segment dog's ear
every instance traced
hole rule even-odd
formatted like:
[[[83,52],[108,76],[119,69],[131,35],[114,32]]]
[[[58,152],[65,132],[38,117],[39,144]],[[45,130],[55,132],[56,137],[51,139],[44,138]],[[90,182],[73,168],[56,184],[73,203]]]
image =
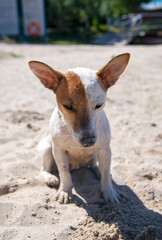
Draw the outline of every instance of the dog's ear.
[[[101,69],[97,72],[97,75],[103,84],[106,89],[106,90],[110,87],[115,84],[119,77],[124,71],[129,61],[130,55],[129,53],[127,53],[119,55],[114,58],[109,62]]]
[[[41,82],[45,87],[50,89],[51,90],[56,91],[62,79],[66,77],[61,73],[52,69],[52,68],[45,64],[41,62],[35,61],[31,61],[28,63],[30,68],[35,75],[39,78]]]

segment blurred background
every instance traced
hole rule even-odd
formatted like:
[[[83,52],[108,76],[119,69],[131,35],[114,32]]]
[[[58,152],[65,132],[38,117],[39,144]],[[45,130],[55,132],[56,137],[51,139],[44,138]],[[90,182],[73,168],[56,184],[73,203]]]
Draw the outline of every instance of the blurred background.
[[[117,43],[134,44],[153,44],[162,43],[162,0],[79,0],[0,0],[0,36],[1,40],[6,41],[31,42],[47,42],[53,44],[82,44],[86,43],[97,44],[113,44]]]

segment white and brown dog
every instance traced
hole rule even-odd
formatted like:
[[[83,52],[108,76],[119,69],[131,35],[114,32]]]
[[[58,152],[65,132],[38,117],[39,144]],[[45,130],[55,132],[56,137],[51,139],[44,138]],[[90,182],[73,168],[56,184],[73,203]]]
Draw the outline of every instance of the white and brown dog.
[[[33,72],[40,80],[45,87],[50,89],[56,94],[57,106],[52,114],[50,121],[50,135],[49,135],[42,139],[38,146],[38,150],[41,152],[43,160],[43,168],[42,173],[47,184],[55,186],[59,184],[59,180],[55,175],[51,174],[52,167],[54,164],[58,168],[60,179],[60,184],[59,189],[56,195],[56,199],[61,203],[67,203],[72,195],[73,184],[71,179],[70,170],[71,169],[77,168],[85,163],[90,165],[97,175],[101,175],[101,191],[105,200],[118,202],[117,194],[113,188],[110,173],[111,154],[110,145],[110,129],[108,120],[103,110],[105,102],[107,89],[114,84],[125,69],[128,63],[130,55],[127,53],[118,56],[114,58],[100,70],[96,71],[86,68],[78,68],[70,69],[64,74],[52,69],[52,68],[43,63],[35,61],[30,61],[29,64],[30,68]]]

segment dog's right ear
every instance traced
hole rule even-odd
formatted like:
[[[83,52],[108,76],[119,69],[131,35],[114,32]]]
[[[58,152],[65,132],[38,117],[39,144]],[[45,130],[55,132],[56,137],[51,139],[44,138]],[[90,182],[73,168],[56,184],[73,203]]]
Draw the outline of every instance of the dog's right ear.
[[[56,91],[62,79],[66,77],[61,73],[52,69],[52,68],[45,64],[41,62],[37,61],[31,61],[28,63],[31,70],[40,80],[43,85],[51,90]]]

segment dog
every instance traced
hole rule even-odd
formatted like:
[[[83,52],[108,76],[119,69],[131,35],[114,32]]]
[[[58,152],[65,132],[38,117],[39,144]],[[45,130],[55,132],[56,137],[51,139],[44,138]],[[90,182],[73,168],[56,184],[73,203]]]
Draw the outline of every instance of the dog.
[[[60,185],[55,197],[56,200],[61,203],[68,203],[72,197],[72,191],[73,185],[70,173],[70,169],[75,169],[87,163],[94,171],[98,177],[101,177],[101,192],[105,201],[119,202],[119,197],[113,187],[110,172],[111,155],[110,142],[110,138],[111,136],[109,123],[105,113],[103,110],[105,103],[106,93],[109,88],[116,83],[116,82],[125,69],[129,61],[130,55],[128,52],[115,57],[107,63],[104,67],[97,71],[92,70],[88,68],[78,68],[70,69],[64,74],[53,69],[44,63],[36,61],[30,61],[29,66],[32,71],[45,87],[53,91],[56,95],[57,106],[54,110],[51,117],[49,126],[50,134],[43,138],[38,145],[37,149],[41,152],[43,164],[42,175],[44,176],[46,184],[50,186],[54,186],[59,185],[59,181],[57,177],[51,173],[53,167],[58,169],[60,180]]]

